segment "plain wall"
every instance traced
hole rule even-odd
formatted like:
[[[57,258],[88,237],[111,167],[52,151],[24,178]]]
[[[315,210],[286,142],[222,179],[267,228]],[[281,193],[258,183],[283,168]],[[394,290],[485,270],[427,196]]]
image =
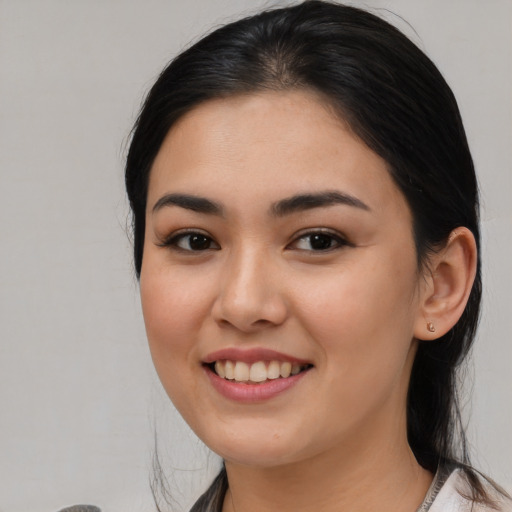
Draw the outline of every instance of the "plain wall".
[[[153,511],[149,485],[154,429],[158,429],[162,455],[177,469],[169,472],[177,500],[187,505],[215,468],[215,459],[205,459],[205,451],[168,404],[156,379],[146,345],[136,280],[133,276],[122,173],[125,145],[143,95],[166,62],[182,48],[212,27],[264,5],[278,5],[257,0],[87,0],[0,0],[0,512],[50,512],[78,502],[95,503],[105,511]],[[483,317],[470,372],[474,389],[469,432],[476,465],[512,490],[512,138],[512,2],[508,0],[371,0],[352,4],[370,7],[406,32],[432,57],[451,85],[460,104],[481,184],[485,295]]]

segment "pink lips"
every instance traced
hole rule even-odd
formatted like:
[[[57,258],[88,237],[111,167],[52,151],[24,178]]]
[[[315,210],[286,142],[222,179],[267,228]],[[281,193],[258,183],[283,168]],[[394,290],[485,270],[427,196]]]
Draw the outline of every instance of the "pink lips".
[[[307,371],[302,372],[296,375],[285,378],[281,378],[273,380],[269,380],[259,384],[249,384],[228,380],[220,377],[208,367],[204,368],[214,388],[221,394],[227,398],[235,401],[249,403],[259,402],[270,399],[292,387],[306,375]]]
[[[281,361],[287,361],[300,364],[308,364],[311,362],[306,360],[297,358],[289,355],[272,350],[263,348],[245,349],[240,349],[235,347],[218,350],[205,356],[204,363],[209,364],[219,360],[224,360],[241,361],[250,364],[260,361],[270,361],[274,360]]]
[[[218,360],[240,361],[250,364],[260,361],[286,361],[303,365],[309,364],[309,361],[301,359],[271,350],[259,348],[257,349],[247,349],[229,348],[219,350],[212,353],[208,354],[204,360],[204,370],[208,377],[213,387],[223,396],[231,400],[243,403],[255,403],[268,400],[286,391],[296,385],[308,372],[307,370],[295,375],[291,375],[286,378],[280,378],[263,382],[259,384],[239,382],[222,378],[215,373],[208,365]]]

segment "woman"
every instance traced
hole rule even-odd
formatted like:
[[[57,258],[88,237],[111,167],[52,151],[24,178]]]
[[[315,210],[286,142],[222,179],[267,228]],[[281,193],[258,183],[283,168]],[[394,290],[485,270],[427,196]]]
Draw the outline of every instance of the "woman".
[[[481,291],[477,186],[471,157],[454,96],[433,63],[398,30],[378,18],[355,8],[314,0],[291,7],[265,12],[218,29],[178,56],[162,73],[146,99],[134,131],[126,167],[126,185],[133,213],[135,267],[140,280],[143,309],[152,356],[164,388],[193,431],[225,461],[221,472],[193,511],[337,510],[511,510],[506,496],[470,468],[457,404],[456,371],[470,349],[476,328]]]

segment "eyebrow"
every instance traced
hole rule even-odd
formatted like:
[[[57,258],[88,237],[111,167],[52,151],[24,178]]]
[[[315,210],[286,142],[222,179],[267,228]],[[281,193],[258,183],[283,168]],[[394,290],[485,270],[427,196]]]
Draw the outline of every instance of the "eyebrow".
[[[302,194],[297,195],[278,201],[271,206],[271,211],[274,216],[281,217],[294,213],[308,210],[316,208],[329,206],[337,204],[345,205],[361,209],[367,211],[371,211],[368,205],[359,199],[351,195],[337,191],[325,191],[320,193]]]
[[[300,194],[284,199],[272,204],[270,211],[273,216],[280,217],[316,208],[325,207],[340,204],[358,208],[367,211],[372,211],[363,201],[351,195],[337,191],[324,191],[324,192],[305,194]],[[206,198],[188,194],[183,194],[171,193],[163,196],[157,201],[153,207],[152,212],[154,213],[165,207],[176,206],[196,212],[210,215],[223,216],[224,210],[221,204]]]
[[[209,199],[193,195],[185,194],[178,194],[174,193],[172,194],[167,194],[161,197],[154,205],[152,211],[154,213],[165,207],[172,206],[176,206],[196,212],[206,214],[219,216],[223,216],[223,209],[220,204]]]

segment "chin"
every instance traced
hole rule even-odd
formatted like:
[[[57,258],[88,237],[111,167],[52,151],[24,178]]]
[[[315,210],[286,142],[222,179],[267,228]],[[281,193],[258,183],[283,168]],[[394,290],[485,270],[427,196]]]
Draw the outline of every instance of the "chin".
[[[274,449],[260,444],[251,447],[247,446],[241,447],[237,449],[233,446],[227,446],[219,451],[213,450],[227,462],[229,463],[257,468],[268,468],[281,466],[295,462],[294,458],[292,457],[290,448],[286,449]]]
[[[203,437],[199,431],[199,436],[208,447],[226,461],[235,464],[256,467],[273,467],[288,464],[301,459],[301,447],[298,441],[302,436],[298,437],[290,432],[283,432],[281,422],[281,429],[274,428],[270,425],[259,424],[255,429],[253,421],[251,427],[245,426],[226,428],[221,432],[210,431]]]

